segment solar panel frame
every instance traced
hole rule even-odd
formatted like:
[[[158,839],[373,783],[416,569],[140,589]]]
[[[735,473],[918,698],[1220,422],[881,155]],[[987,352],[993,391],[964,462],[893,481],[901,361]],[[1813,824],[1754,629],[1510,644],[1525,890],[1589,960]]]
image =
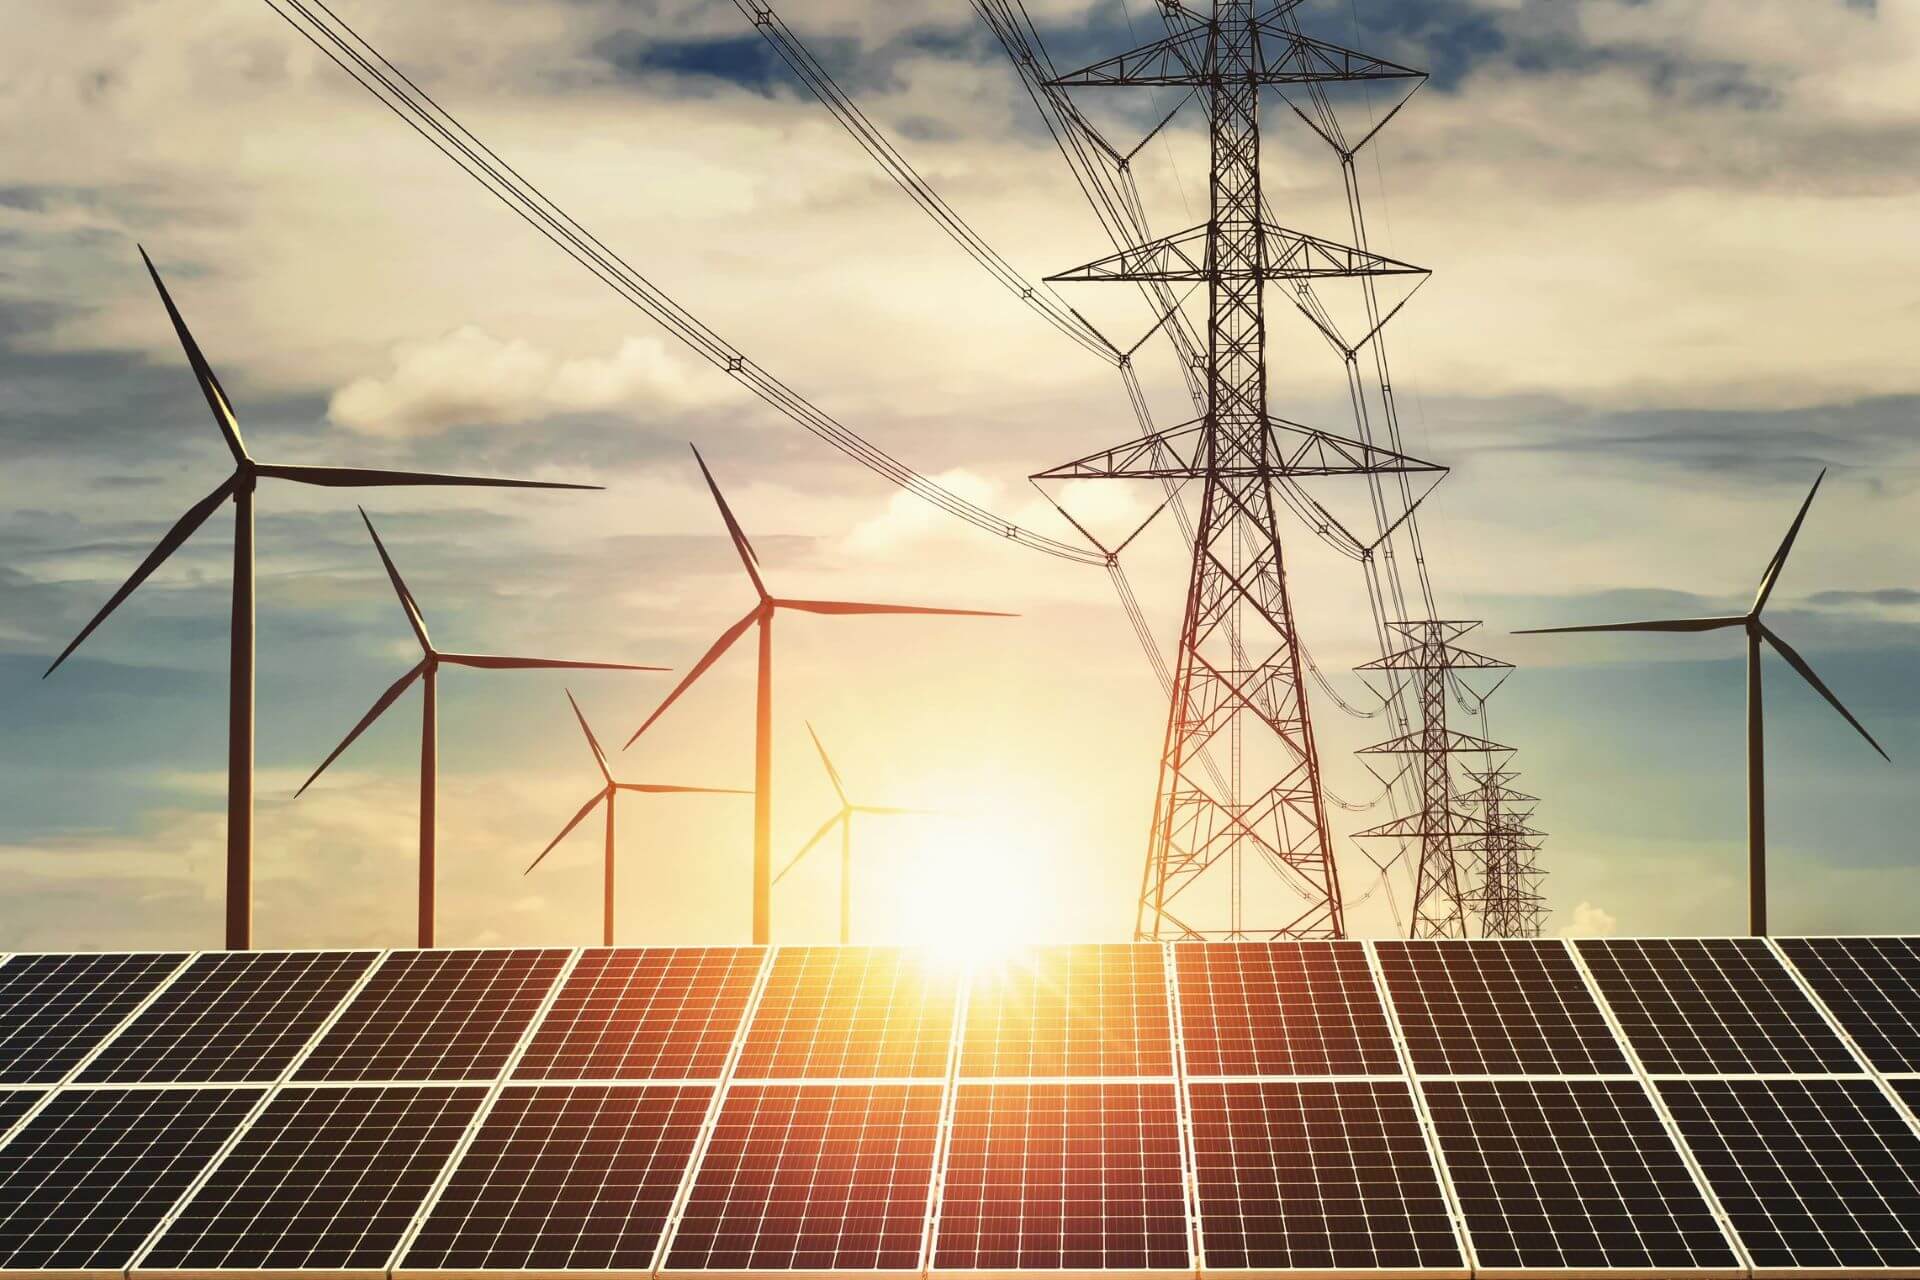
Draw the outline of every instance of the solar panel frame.
[[[440,950],[387,951],[361,990],[342,1006],[326,1034],[303,1054],[291,1080],[302,1083],[487,1083],[496,1081],[579,953],[575,948],[464,948]],[[464,996],[460,1004],[444,1000],[434,1013],[435,1035],[393,1048],[395,1032],[406,1012],[443,983]],[[482,1027],[482,1044],[469,1048],[460,1045],[458,1035],[476,1023]],[[505,1011],[489,1017],[495,1002]],[[441,1016],[448,1007],[456,1010],[451,1018]],[[524,969],[513,968],[524,957]]]
[[[958,1071],[966,1079],[1016,1079],[1173,1078],[1176,1048],[1170,1007],[1173,995],[1163,945],[1132,943],[1027,947],[970,976]]]
[[[1345,1075],[1401,1075],[1404,1067],[1364,941],[1347,940],[1326,942],[1173,943],[1170,947],[1178,991],[1175,1012],[1185,1074],[1197,1078],[1273,1078]]]
[[[110,1085],[51,1089],[0,1152],[0,1274],[120,1274],[137,1256],[151,1234],[249,1116],[266,1090],[264,1086],[212,1087],[191,1085],[168,1088]]]
[[[962,984],[957,973],[946,971],[924,952],[902,947],[782,947],[772,949],[752,1014],[742,1020],[742,1041],[731,1068],[731,1076],[754,1081],[910,1079],[938,1081],[948,1074],[954,1011],[960,1004]],[[894,1013],[899,1005],[912,1004],[904,1019],[895,1021]],[[844,1029],[829,1025],[839,1017]]]
[[[1920,937],[1883,935],[1855,937],[1789,937],[1772,940],[1777,952],[1868,1065],[1881,1074],[1920,1072]]]
[[[567,1081],[717,1081],[722,1077],[772,949],[765,947],[583,948],[514,1070],[514,1080],[530,1083]],[[605,1010],[634,1001],[636,988],[644,991],[644,1007],[625,1029],[591,1030],[597,1014],[602,1025],[611,1022]],[[692,1051],[675,1053],[675,1039],[684,1039],[689,1007],[699,1028]],[[705,982],[726,994],[703,1013],[693,1001]]]
[[[1783,1073],[1804,1074],[1849,1073],[1859,1068],[1851,1049],[1777,953],[1759,938],[1583,939],[1573,944],[1576,958],[1591,977],[1603,1007],[1611,1012],[1615,1029],[1649,1076]]]
[[[381,951],[334,950],[228,951],[197,953],[132,1017],[101,1045],[74,1077],[77,1082],[128,1084],[270,1084],[279,1078],[361,986],[360,978],[380,962]],[[217,1053],[223,1063],[245,1062],[237,1069],[194,1071],[188,1065],[168,1070],[164,1059],[184,1054],[193,1063]],[[156,1054],[161,1060],[134,1065],[138,1054]]]
[[[1632,1075],[1625,1051],[1565,942],[1510,939],[1379,940],[1370,944],[1377,960],[1383,995],[1392,1006],[1413,1077]],[[1507,998],[1514,991],[1552,996],[1551,1001]]]
[[[77,953],[12,953],[0,970],[0,1084],[58,1085],[86,1066],[107,1042],[143,1011],[191,961],[192,953],[134,951]],[[45,1023],[53,1001],[35,998],[48,994],[47,982],[57,979],[59,996],[67,997],[71,983],[90,979],[95,982],[119,981],[125,988],[105,1010],[90,1016],[70,1019],[79,1025],[62,1026],[63,1014],[55,1013],[52,1026],[32,1027],[36,1021]],[[50,1035],[61,1035],[62,1044],[49,1048],[41,1043]]]

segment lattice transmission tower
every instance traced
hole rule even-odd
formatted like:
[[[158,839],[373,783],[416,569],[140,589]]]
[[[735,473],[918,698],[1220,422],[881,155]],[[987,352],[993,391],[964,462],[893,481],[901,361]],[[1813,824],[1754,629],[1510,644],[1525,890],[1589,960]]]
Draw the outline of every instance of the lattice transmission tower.
[[[1512,787],[1517,772],[1492,765],[1480,772],[1467,771],[1473,788],[1468,795],[1477,812],[1479,834],[1464,846],[1474,859],[1473,882],[1467,893],[1470,908],[1478,917],[1481,937],[1538,938],[1549,909],[1540,888],[1545,873],[1536,860],[1545,834],[1530,825],[1539,799]]]
[[[1463,672],[1511,672],[1511,664],[1458,647],[1454,642],[1480,624],[1474,621],[1425,619],[1388,624],[1405,646],[1358,669],[1386,673],[1389,680],[1407,688],[1418,708],[1418,724],[1411,732],[1361,750],[1363,755],[1397,755],[1409,758],[1417,772],[1418,810],[1355,834],[1357,838],[1394,841],[1417,850],[1409,936],[1416,938],[1462,938],[1470,936],[1471,881],[1463,875],[1462,862],[1486,832],[1457,785],[1453,757],[1464,754],[1504,755],[1512,749],[1448,726],[1448,703]],[[1483,703],[1491,689],[1478,696]]]
[[[1205,414],[1197,419],[1040,473],[1037,479],[1126,478],[1200,482],[1200,504],[1136,927],[1138,938],[1338,937],[1345,924],[1279,531],[1275,487],[1299,477],[1440,470],[1402,454],[1276,418],[1267,411],[1265,287],[1268,283],[1424,273],[1405,263],[1278,226],[1263,215],[1259,112],[1262,86],[1415,77],[1420,73],[1302,36],[1283,22],[1287,1],[1257,16],[1249,0],[1217,0],[1208,17],[1167,5],[1169,37],[1049,81],[1054,86],[1177,86],[1195,93],[1209,117],[1211,210],[1205,224],[1124,250],[1051,279],[1129,282],[1165,297],[1170,286],[1206,286]],[[1255,893],[1251,876],[1269,877]]]

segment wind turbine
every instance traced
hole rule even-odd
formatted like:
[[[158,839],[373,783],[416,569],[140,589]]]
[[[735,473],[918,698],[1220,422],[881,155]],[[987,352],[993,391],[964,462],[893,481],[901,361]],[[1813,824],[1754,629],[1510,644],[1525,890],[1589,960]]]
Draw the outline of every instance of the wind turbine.
[[[606,756],[569,689],[567,696],[603,778],[603,788],[588,801],[529,865],[523,875],[531,872],[603,801],[606,806],[604,844],[603,944],[612,947],[615,942],[614,908],[615,896],[615,815],[618,792],[625,791],[650,794],[714,794],[737,795],[749,794],[746,790],[666,784],[642,784],[617,782],[613,777]]]
[[[777,885],[837,824],[841,831],[839,941],[843,946],[850,941],[851,881],[851,833],[854,815],[933,815],[940,811],[930,809],[877,806],[852,803],[841,779],[812,725],[808,721],[807,728],[841,805],[840,809],[823,823],[772,881]]]
[[[393,683],[301,786],[295,796],[303,794],[321,774],[417,680],[423,684],[420,779],[419,838],[418,946],[433,946],[436,841],[437,751],[437,676],[441,665],[486,669],[571,669],[667,671],[662,667],[527,657],[452,653],[439,650],[431,643],[422,613],[363,508],[360,512],[422,652],[422,659]]]
[[[755,750],[755,808],[752,937],[755,944],[766,945],[770,939],[771,811],[772,623],[779,610],[831,615],[908,615],[1006,617],[1015,615],[1000,612],[902,605],[777,598],[768,592],[759,572],[757,557],[696,447],[693,453],[758,597],[757,604],[721,635],[625,744],[629,747],[709,668],[751,627],[758,625],[758,667]]]
[[[1761,641],[1767,641],[1867,742],[1885,760],[1890,760],[1883,748],[1820,679],[1800,654],[1763,622],[1761,616],[1826,472],[1822,470],[1765,570],[1751,608],[1745,614],[1719,617],[1661,620],[1522,630],[1514,634],[1544,634],[1586,632],[1698,632],[1740,627],[1745,632],[1747,656],[1747,779],[1749,842],[1750,931],[1755,937],[1767,934],[1764,766],[1764,729],[1762,709]]]
[[[600,486],[376,469],[266,463],[253,458],[244,446],[233,405],[203,355],[143,246],[141,255],[235,465],[232,474],[177,521],[148,556],[42,675],[51,675],[82,642],[229,498],[235,507],[234,565],[230,631],[230,683],[225,947],[244,950],[250,946],[255,696],[255,575],[253,499],[258,480],[265,478],[323,487],[450,486],[585,490]]]

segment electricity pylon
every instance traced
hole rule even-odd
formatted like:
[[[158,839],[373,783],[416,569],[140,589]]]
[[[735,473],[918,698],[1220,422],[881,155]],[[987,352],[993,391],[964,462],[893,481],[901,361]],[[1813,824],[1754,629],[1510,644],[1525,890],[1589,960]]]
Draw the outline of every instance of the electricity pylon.
[[[1425,274],[1409,264],[1280,227],[1264,216],[1261,197],[1259,103],[1261,86],[1417,78],[1421,73],[1303,37],[1279,20],[1286,5],[1256,17],[1251,0],[1217,0],[1209,17],[1168,7],[1173,35],[1050,81],[1055,86],[1182,86],[1199,97],[1210,123],[1210,216],[1204,225],[1138,245],[1051,279],[1130,282],[1161,290],[1179,282],[1207,287],[1208,311],[1204,417],[1040,473],[1035,479],[1131,478],[1202,482],[1199,514],[1135,932],[1140,939],[1339,937],[1345,926],[1277,521],[1274,487],[1298,477],[1443,470],[1388,450],[1275,418],[1268,413],[1264,289],[1267,283]],[[1297,898],[1256,923],[1248,918],[1247,871],[1264,866]],[[1224,785],[1209,783],[1210,747],[1226,755]]]
[[[1519,791],[1510,784],[1517,774],[1505,768],[1491,767],[1481,772],[1467,771],[1474,786],[1467,797],[1477,810],[1479,834],[1462,847],[1475,858],[1474,883],[1467,892],[1468,902],[1480,921],[1480,935],[1485,937],[1538,938],[1547,910],[1539,884],[1545,873],[1536,858],[1544,834],[1530,826],[1537,798]]]
[[[1447,701],[1460,671],[1509,672],[1512,665],[1453,645],[1479,622],[1426,619],[1388,623],[1390,631],[1405,639],[1406,646],[1357,669],[1387,672],[1394,683],[1410,683],[1419,707],[1419,724],[1412,732],[1363,749],[1361,753],[1410,756],[1418,769],[1420,810],[1356,833],[1356,838],[1417,842],[1418,854],[1409,936],[1415,938],[1461,938],[1469,936],[1468,893],[1461,880],[1460,855],[1484,833],[1476,816],[1463,810],[1456,792],[1451,757],[1461,753],[1504,754],[1512,749],[1448,727]],[[1491,689],[1477,695],[1483,703]]]

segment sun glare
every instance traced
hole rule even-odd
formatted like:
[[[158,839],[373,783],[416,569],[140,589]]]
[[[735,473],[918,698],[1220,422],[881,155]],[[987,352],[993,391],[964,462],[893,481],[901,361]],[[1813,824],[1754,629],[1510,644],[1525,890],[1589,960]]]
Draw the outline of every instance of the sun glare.
[[[1046,865],[1033,850],[1021,848],[990,822],[974,821],[948,824],[927,834],[906,856],[914,858],[914,869],[903,885],[900,917],[904,926],[901,940],[927,947],[941,963],[967,971],[993,967],[1025,945],[1039,940],[1046,927],[1031,890],[1033,868]]]

